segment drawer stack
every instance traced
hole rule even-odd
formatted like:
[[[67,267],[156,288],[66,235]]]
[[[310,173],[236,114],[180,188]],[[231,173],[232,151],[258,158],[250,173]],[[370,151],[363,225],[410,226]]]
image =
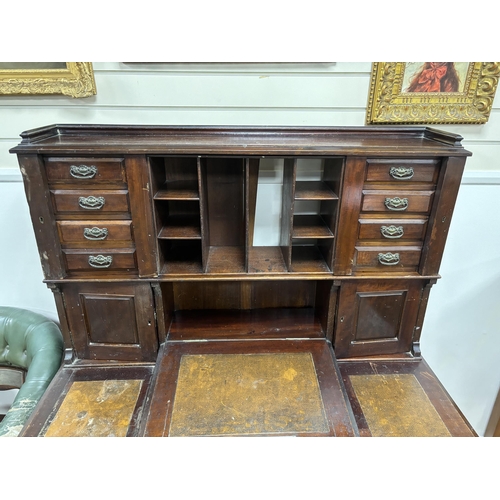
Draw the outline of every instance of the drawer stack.
[[[354,259],[354,269],[359,272],[417,272],[420,261],[423,241],[425,236],[430,212],[436,187],[439,161],[435,159],[402,160],[390,159],[368,159],[362,197]]]
[[[67,274],[88,276],[91,272],[122,273],[137,273],[136,251],[133,236],[127,181],[123,158],[106,158],[86,157],[70,158],[48,157],[44,159],[49,189]]]

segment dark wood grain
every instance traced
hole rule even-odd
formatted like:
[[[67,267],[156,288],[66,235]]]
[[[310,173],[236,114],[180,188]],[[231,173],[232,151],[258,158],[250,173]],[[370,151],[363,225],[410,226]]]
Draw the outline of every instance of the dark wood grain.
[[[364,212],[383,212],[397,216],[400,212],[391,210],[387,208],[384,202],[388,198],[392,199],[399,198],[408,200],[408,205],[403,213],[428,213],[431,207],[433,191],[414,191],[399,189],[393,191],[385,190],[372,190],[367,189],[363,191],[363,197],[361,210]]]
[[[23,180],[26,196],[29,203],[29,208],[43,273],[46,279],[59,279],[65,277],[66,273],[59,239],[53,235],[57,234],[55,217],[50,197],[46,175],[41,158],[35,155],[20,155],[18,159]]]
[[[229,339],[242,339],[313,338],[325,338],[325,333],[314,308],[273,308],[244,310],[202,310],[176,311],[168,336],[169,341]]]
[[[88,272],[94,274],[101,272],[105,274],[116,271],[122,271],[128,273],[135,273],[137,266],[135,248],[105,249],[102,248],[93,250],[81,249],[67,249],[63,250],[67,270],[73,272],[73,271]],[[89,259],[101,256],[112,258],[111,264],[101,268],[97,268],[92,266]]]
[[[360,157],[346,158],[343,193],[341,198],[339,220],[336,242],[333,274],[338,275],[351,275],[354,255],[354,249],[356,241],[356,227],[360,212],[362,197],[362,188],[364,181],[365,174],[366,158]]]
[[[296,181],[295,196],[295,200],[333,200],[338,199],[337,193],[336,195],[325,182],[321,181]]]
[[[437,274],[440,266],[445,245],[460,185],[465,164],[465,159],[460,157],[453,157],[444,161],[438,184],[435,201],[433,205],[430,220],[432,220],[424,242],[421,264],[419,270],[421,274]]]
[[[124,187],[126,184],[126,179],[123,158],[111,158],[79,157],[71,158],[49,157],[44,159],[48,181],[52,184],[68,184],[76,186],[78,185],[109,184],[119,187]],[[71,174],[71,166],[83,166],[96,168],[96,173],[88,178],[78,178]]]
[[[404,271],[415,271],[420,262],[421,254],[421,245],[402,245],[398,246],[392,245],[378,245],[376,246],[356,246],[354,261],[355,270],[372,271],[381,274]],[[387,265],[381,264],[378,257],[380,253],[384,254],[388,253],[399,254],[399,263],[395,265]]]
[[[325,223],[321,216],[317,215],[295,215],[293,221],[293,239],[325,238],[333,239],[333,234],[329,227]]]
[[[280,239],[280,245],[287,269],[291,271],[292,265],[292,251],[291,247],[292,241],[293,225],[294,207],[297,160],[285,159],[283,169],[283,182],[282,205],[281,216]]]
[[[371,437],[370,430],[349,379],[353,375],[386,375],[409,374],[414,375],[450,433],[453,437],[472,437],[477,435],[430,368],[424,360],[397,361],[361,361],[357,362],[339,361],[339,366],[349,399],[356,421],[361,436]],[[414,418],[419,418],[417,413]]]
[[[157,261],[156,256],[156,248],[155,229],[153,217],[150,187],[151,183],[151,179],[146,158],[140,156],[127,156],[125,160],[125,164],[129,185],[130,211],[132,219],[132,226],[137,253],[137,264],[140,276],[147,277],[153,277],[158,275]]]
[[[433,279],[428,281],[428,283],[424,287],[421,294],[418,315],[415,323],[413,336],[412,343],[412,348],[411,352],[414,357],[421,357],[420,340],[425,314],[431,289],[437,280]]]
[[[388,126],[336,127],[287,127],[285,136],[283,127],[220,127],[119,125],[75,125],[57,124],[20,133],[23,142],[9,151],[15,153],[51,152],[74,155],[75,147],[83,154],[95,154],[99,152],[108,154],[128,152],[158,154],[216,154],[257,155],[287,155],[291,154],[309,156],[351,155],[355,156],[376,154],[384,157],[401,158],[403,150],[405,157],[431,157],[452,155],[467,156],[472,155],[461,146],[462,136],[420,126],[392,127]]]
[[[334,346],[337,357],[341,358],[372,355],[410,352],[412,345],[413,329],[417,318],[420,295],[422,288],[425,284],[417,280],[405,280],[386,282],[379,280],[375,282],[344,282],[340,289],[336,332],[334,340]]]
[[[208,222],[210,228],[209,237],[209,243],[211,247],[245,247],[244,182],[244,162],[240,159],[221,158],[216,160],[209,157],[206,161]]]
[[[382,159],[369,159],[367,162],[367,169],[366,182],[392,182],[399,185],[402,183],[412,184],[422,182],[427,182],[436,183],[437,179],[439,159],[414,159],[403,158],[390,160]],[[390,175],[390,170],[394,167],[412,168],[413,172],[411,179],[396,179]]]
[[[250,159],[247,159],[245,163],[245,218],[247,258],[248,258],[249,251],[253,244],[257,195],[258,186],[259,164],[259,160],[254,158]],[[248,259],[246,263],[246,269],[248,269]]]
[[[142,434],[146,436],[168,436],[175,393],[176,380],[182,354],[227,354],[244,352],[249,355],[253,353],[287,353],[310,352],[314,361],[319,385],[329,427],[329,432],[325,435],[338,436],[353,436],[357,433],[353,426],[335,367],[335,360],[332,352],[327,344],[320,340],[312,341],[301,341],[231,342],[188,343],[176,342],[168,342],[159,359],[152,397],[152,403],[147,414],[142,427]]]
[[[396,243],[400,241],[411,240],[423,240],[427,227],[427,217],[410,219],[390,218],[369,218],[365,216],[359,219],[359,229],[358,236],[359,240],[380,240],[386,243]],[[383,226],[387,227],[394,226],[402,229],[402,236],[397,238],[389,238],[385,236],[382,231]]]
[[[435,284],[466,157],[471,154],[461,146],[461,136],[424,127],[207,127],[56,125],[23,132],[21,144],[10,151],[18,155],[45,279],[54,292],[68,354],[65,361],[97,371],[109,364],[155,362],[159,344],[169,338],[165,357],[160,355],[151,409],[141,429],[152,435],[167,435],[180,355],[187,352],[291,352],[311,349],[329,414],[334,415],[343,388],[336,382],[336,364],[329,345],[333,341],[337,355],[344,359],[407,360],[420,355],[419,342],[431,285]],[[283,166],[280,229],[271,246],[253,246],[259,166],[263,156]],[[328,435],[353,435],[353,426],[331,415]],[[76,179],[71,173],[71,165],[91,163],[98,171],[87,179]],[[93,211],[79,207],[79,197],[104,196],[106,205]],[[103,240],[87,240],[82,233],[86,227],[105,227],[109,232]],[[95,254],[114,257],[109,268],[92,268],[87,260]],[[385,198],[409,199],[409,205],[403,212],[386,209]],[[379,263],[379,255],[391,252],[400,254],[400,265],[386,266]],[[382,225],[403,227],[401,238],[391,238],[381,232]],[[411,178],[395,178],[389,173],[392,167],[412,168]],[[297,338],[315,339],[302,344]],[[425,390],[438,391],[432,383]],[[367,431],[361,418],[361,433]]]
[[[133,437],[138,436],[141,415],[146,409],[149,403],[146,397],[150,387],[153,373],[154,365],[149,365],[109,366],[80,366],[66,367],[58,372],[40,401],[37,407],[26,424],[20,436],[29,437],[43,436],[53,420],[71,387],[74,382],[125,380],[141,380],[142,384],[132,416],[128,426],[127,437]]]
[[[117,220],[105,220],[97,222],[90,220],[83,221],[75,220],[62,220],[56,222],[57,227],[61,244],[67,248],[108,248],[126,246],[131,247],[133,243],[131,220],[125,220],[121,221]],[[85,230],[96,228],[101,230],[106,229],[106,235],[104,239],[97,239],[92,240],[85,236]]]
[[[152,292],[149,284],[108,284],[100,283],[82,284],[67,284],[61,287],[66,306],[67,316],[77,356],[84,359],[105,359],[139,361],[155,361],[158,348],[158,343],[154,313]]]

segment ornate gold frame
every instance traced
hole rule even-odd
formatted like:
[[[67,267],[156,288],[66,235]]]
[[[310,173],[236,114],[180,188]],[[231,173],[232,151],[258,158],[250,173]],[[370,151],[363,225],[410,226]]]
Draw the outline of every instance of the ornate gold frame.
[[[463,91],[457,92],[402,92],[403,79],[406,63],[402,62],[373,62],[369,98],[366,119],[366,124],[480,124],[487,123],[491,109],[500,74],[500,62],[470,62],[468,67],[466,80],[463,86]]]
[[[93,71],[92,63],[88,62],[66,62],[66,69],[0,69],[0,95],[20,95],[29,94],[33,95],[46,94],[61,94],[77,98],[91,96],[96,94],[96,88]]]

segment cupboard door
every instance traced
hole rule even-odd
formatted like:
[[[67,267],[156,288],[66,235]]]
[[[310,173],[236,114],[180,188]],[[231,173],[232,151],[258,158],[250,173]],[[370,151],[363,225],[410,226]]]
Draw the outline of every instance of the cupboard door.
[[[337,358],[389,354],[409,352],[411,350],[413,333],[417,319],[420,297],[424,283],[419,280],[371,281],[365,282],[354,281],[343,283],[340,290],[339,303],[335,336],[335,353]]]
[[[158,340],[156,330],[152,292],[149,284],[78,283],[63,286],[63,293],[69,325],[77,358],[88,359],[131,361],[155,361],[158,348]]]

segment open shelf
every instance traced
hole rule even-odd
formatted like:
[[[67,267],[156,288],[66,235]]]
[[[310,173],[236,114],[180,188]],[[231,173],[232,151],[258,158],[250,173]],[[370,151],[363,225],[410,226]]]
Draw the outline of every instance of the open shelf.
[[[339,198],[326,183],[322,181],[296,181],[295,188],[295,200],[336,200]]]
[[[204,339],[211,340],[219,339],[264,338],[274,339],[281,338],[324,338],[325,334],[313,307],[306,308],[272,308],[252,310],[203,310],[175,311],[167,339],[171,341]]]
[[[286,273],[287,269],[282,252],[280,247],[266,246],[261,246],[259,247],[250,247],[248,253],[248,273]]]
[[[292,250],[292,262],[291,271],[298,273],[330,273],[330,269],[327,264],[324,256],[320,251],[317,245],[300,245],[293,243]]]
[[[159,240],[159,246],[164,258],[161,274],[201,274],[203,271],[201,249],[201,244],[200,240],[172,239]]]
[[[331,272],[337,219],[339,194],[343,169],[343,158],[279,158],[267,159],[232,157],[160,157],[150,157],[154,203],[161,274],[251,274],[320,273]],[[269,199],[269,192],[281,195],[281,204],[274,208],[267,206],[259,213],[267,215],[272,211],[272,223],[268,227],[274,230],[254,238],[258,192],[262,188],[261,199]],[[268,181],[271,177],[276,187],[270,191]],[[261,162],[264,170],[262,179],[258,176]],[[179,241],[178,247],[167,244],[168,241]],[[196,240],[201,243],[194,246],[188,246]]]
[[[206,271],[207,273],[222,274],[226,273],[230,274],[235,273],[245,273],[245,251],[244,247],[228,246],[221,247],[209,247],[207,266]]]
[[[222,280],[160,282],[163,317],[159,318],[165,325],[162,329],[169,340],[236,339],[267,338],[271,339],[286,338],[331,338],[333,326],[332,296],[337,292],[331,280],[288,280],[286,288],[281,281],[267,280],[230,280],[226,281]]]
[[[199,200],[199,193],[197,180],[179,180],[175,181],[169,181],[162,185],[159,190],[155,193],[154,198],[156,200]]]
[[[318,215],[294,215],[292,239],[299,239],[322,238],[333,238],[333,234],[329,227],[326,224],[322,217]]]
[[[165,222],[158,235],[158,239],[201,239],[201,230],[199,216],[185,215],[177,215],[166,218]]]

